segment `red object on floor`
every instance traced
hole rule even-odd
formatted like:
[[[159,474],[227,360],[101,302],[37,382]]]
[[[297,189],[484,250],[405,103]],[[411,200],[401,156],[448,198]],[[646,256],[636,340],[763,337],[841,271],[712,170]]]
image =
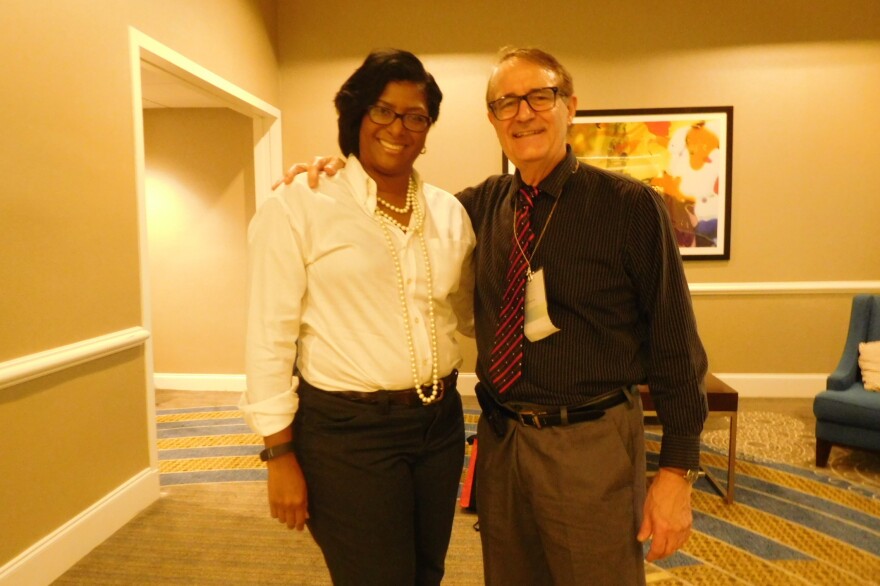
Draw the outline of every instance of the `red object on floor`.
[[[476,465],[478,446],[478,440],[474,436],[469,459],[468,466],[461,492],[460,501],[460,505],[471,510],[476,510]]]

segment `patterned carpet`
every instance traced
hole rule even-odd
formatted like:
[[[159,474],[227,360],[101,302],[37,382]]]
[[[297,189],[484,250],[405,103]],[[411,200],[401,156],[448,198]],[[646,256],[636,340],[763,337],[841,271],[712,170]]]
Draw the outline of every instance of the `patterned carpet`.
[[[880,456],[835,450],[830,468],[825,472],[812,466],[811,433],[796,419],[781,414],[744,411],[739,418],[735,504],[727,506],[703,479],[697,483],[694,498],[694,534],[680,553],[647,568],[649,584],[682,585],[752,584],[756,585],[817,584],[827,585],[880,584]],[[259,438],[250,432],[234,406],[159,410],[158,420],[161,484],[166,487],[195,484],[264,480],[266,468],[258,461]],[[726,483],[726,433],[720,430],[705,432],[702,465]],[[649,465],[655,465],[660,436],[648,429]],[[470,434],[475,431],[477,412],[467,411],[466,422]]]

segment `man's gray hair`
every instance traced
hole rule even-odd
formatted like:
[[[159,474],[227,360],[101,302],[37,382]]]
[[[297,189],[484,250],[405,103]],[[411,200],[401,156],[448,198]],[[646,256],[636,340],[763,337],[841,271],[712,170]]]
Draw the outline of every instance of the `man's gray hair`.
[[[559,83],[559,94],[567,97],[573,95],[574,90],[572,76],[564,66],[552,55],[541,49],[534,47],[523,47],[505,46],[499,50],[496,67],[509,60],[514,59],[519,59],[528,61],[545,68],[555,73]],[[490,88],[487,86],[487,101],[490,100],[489,92]],[[495,73],[489,80],[490,85]]]

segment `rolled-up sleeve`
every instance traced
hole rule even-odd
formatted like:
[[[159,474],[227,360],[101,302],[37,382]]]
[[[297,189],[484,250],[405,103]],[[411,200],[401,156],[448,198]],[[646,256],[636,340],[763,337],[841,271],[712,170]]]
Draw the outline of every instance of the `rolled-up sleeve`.
[[[283,192],[264,203],[251,222],[248,233],[249,249],[249,293],[245,363],[247,388],[239,404],[246,422],[252,430],[262,436],[272,435],[290,425],[298,404],[296,392],[299,380],[293,376],[303,299],[307,285],[301,235],[295,224],[296,218],[283,197]],[[295,190],[300,188],[295,183],[284,190]],[[297,196],[294,192],[290,197],[293,202]]]

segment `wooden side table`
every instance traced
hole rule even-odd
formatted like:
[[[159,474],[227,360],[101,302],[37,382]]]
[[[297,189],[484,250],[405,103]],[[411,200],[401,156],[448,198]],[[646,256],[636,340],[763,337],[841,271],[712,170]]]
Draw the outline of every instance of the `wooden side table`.
[[[725,491],[718,480],[707,470],[701,467],[709,483],[728,504],[733,503],[735,482],[736,440],[738,405],[738,392],[709,372],[704,381],[708,405],[709,416],[726,416],[730,418],[729,433],[728,462],[728,479]],[[651,417],[656,416],[655,406],[647,386],[639,385],[640,395],[645,416]]]

